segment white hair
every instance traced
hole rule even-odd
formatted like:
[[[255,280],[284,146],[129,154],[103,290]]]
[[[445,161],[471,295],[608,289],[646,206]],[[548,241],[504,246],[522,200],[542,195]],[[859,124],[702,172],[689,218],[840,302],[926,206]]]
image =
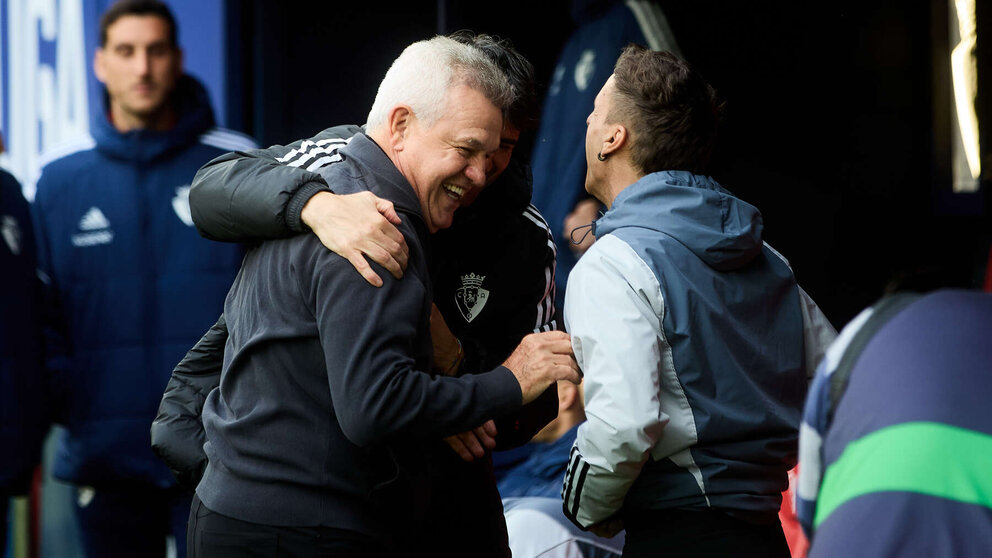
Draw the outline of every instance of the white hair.
[[[441,117],[446,107],[448,92],[453,86],[464,84],[480,92],[505,114],[513,95],[511,86],[504,74],[480,49],[442,36],[437,36],[431,39],[417,42],[407,47],[392,64],[379,86],[377,94],[367,119],[367,129],[374,130],[386,124],[389,112],[395,106],[403,104],[408,105],[425,126],[430,127]]]

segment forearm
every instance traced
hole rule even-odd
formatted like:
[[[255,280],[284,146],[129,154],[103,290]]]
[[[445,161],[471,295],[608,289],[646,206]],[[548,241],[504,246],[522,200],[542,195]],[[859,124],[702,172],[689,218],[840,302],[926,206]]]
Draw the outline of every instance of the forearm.
[[[203,448],[205,434],[202,422],[202,410],[209,392],[219,384],[223,363],[224,349],[228,335],[225,318],[222,314],[219,319],[187,354],[174,370],[165,390],[157,415],[151,426],[151,442],[153,451],[168,465],[180,484],[189,488],[195,488],[205,470],[207,458]]]
[[[305,230],[300,219],[300,213],[304,204],[315,192],[327,190],[327,186],[318,174],[280,164],[275,156],[286,147],[277,147],[272,149],[228,153],[210,162],[197,172],[190,191],[190,205],[194,223],[202,236],[215,240],[238,242],[286,237]]]

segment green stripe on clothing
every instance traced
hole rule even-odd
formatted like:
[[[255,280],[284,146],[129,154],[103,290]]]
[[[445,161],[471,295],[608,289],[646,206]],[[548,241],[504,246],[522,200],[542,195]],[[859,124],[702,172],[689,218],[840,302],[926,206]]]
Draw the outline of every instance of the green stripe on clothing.
[[[873,493],[891,491],[914,492],[992,508],[992,436],[975,431],[933,422],[910,422],[881,429],[850,443],[837,461],[827,468],[820,490],[814,522],[816,528],[841,505],[857,497]]]

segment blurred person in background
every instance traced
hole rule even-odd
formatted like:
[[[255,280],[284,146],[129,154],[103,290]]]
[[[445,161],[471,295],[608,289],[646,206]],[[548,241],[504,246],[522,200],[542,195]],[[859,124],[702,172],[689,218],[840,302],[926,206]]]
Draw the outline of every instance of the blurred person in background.
[[[111,5],[101,18],[99,46],[93,62],[95,74],[104,87],[104,112],[94,116],[92,141],[43,167],[33,206],[41,269],[47,281],[44,349],[54,420],[66,426],[53,458],[53,475],[78,487],[75,512],[87,557],[163,557],[172,539],[179,557],[185,556],[185,525],[191,498],[150,450],[148,432],[164,387],[175,364],[217,316],[244,253],[240,246],[210,243],[198,236],[189,215],[188,188],[198,167],[229,150],[254,147],[253,141],[239,134],[216,128],[206,89],[184,71],[175,18],[165,4],[154,0],[122,0]]]

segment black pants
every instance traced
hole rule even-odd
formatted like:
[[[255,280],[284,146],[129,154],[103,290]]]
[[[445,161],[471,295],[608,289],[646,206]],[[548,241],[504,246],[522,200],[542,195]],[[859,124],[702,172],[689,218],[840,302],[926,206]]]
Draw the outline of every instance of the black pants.
[[[780,523],[762,524],[751,523],[712,509],[708,510],[673,510],[640,512],[625,518],[626,540],[623,552],[624,558],[666,557],[671,558],[790,558],[790,552]]]
[[[188,536],[188,558],[288,558],[328,558],[332,557],[361,558],[385,558],[391,555],[382,544],[361,533],[327,527],[281,527],[257,524],[233,519],[210,510],[194,495],[189,517]]]

